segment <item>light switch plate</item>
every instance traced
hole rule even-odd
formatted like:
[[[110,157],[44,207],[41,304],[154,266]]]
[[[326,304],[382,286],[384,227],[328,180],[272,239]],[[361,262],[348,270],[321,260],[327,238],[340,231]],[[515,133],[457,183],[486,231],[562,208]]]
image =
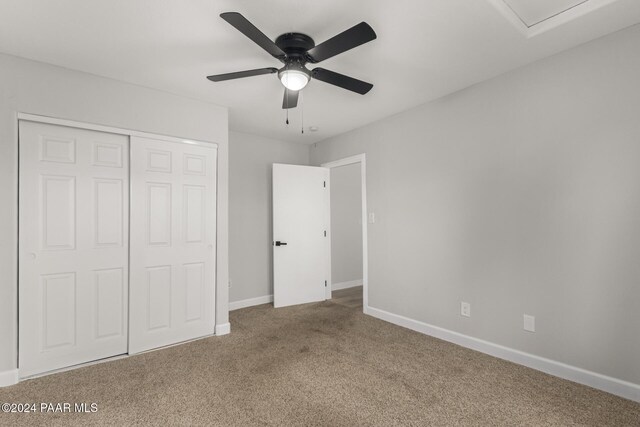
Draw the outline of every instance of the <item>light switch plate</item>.
[[[530,332],[535,332],[535,317],[531,315],[524,314],[523,318],[524,322],[524,330]]]
[[[460,312],[461,316],[468,317],[472,316],[471,315],[471,311],[470,304],[467,302],[461,302]]]

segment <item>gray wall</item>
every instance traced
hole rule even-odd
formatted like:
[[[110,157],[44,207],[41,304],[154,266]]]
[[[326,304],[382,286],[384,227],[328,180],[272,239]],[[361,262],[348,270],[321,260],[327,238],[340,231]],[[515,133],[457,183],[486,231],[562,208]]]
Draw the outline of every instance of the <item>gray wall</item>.
[[[369,304],[373,307],[554,360],[640,384],[640,79],[640,26],[635,26],[538,62],[428,104],[318,144],[310,150],[313,165],[364,152],[367,156],[368,211],[376,213],[376,223],[369,226]],[[523,313],[536,315],[536,334],[523,332]],[[460,317],[460,300],[472,303],[472,318]]]
[[[230,302],[266,296],[273,294],[272,279],[272,219],[271,172],[273,163],[283,163],[309,165],[309,148],[305,145],[278,141],[244,133],[230,132],[229,139],[230,156],[229,161],[229,180],[230,192],[229,207],[230,219],[229,228],[230,276],[232,283],[230,290]]]
[[[361,168],[359,163],[332,168],[330,174],[331,196],[331,266],[332,284],[358,280],[362,281],[362,239]]]
[[[214,142],[218,143],[218,217],[217,280],[221,285],[228,282],[228,136],[227,109],[221,107],[166,93],[45,64],[0,54],[0,183],[0,292],[0,372],[14,370],[17,365],[17,183],[17,112],[29,113],[173,136]],[[228,322],[228,286],[217,286],[216,323],[221,324]]]

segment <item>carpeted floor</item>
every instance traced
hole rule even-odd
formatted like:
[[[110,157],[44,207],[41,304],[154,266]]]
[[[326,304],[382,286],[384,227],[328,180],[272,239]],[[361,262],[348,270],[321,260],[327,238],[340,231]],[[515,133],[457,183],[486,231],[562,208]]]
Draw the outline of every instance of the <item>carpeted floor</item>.
[[[0,414],[0,424],[4,426],[37,425],[293,425],[351,426],[362,425],[472,425],[545,426],[549,425],[640,426],[640,404],[566,381],[410,331],[364,315],[357,309],[329,301],[290,308],[276,309],[266,305],[231,312],[232,333],[162,350],[27,381],[0,391],[0,402],[43,402],[98,403],[98,412],[86,414]]]

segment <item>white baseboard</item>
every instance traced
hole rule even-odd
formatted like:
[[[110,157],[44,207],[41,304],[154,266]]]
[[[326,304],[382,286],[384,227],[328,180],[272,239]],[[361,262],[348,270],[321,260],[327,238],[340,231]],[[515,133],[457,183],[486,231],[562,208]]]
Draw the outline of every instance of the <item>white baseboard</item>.
[[[17,384],[19,381],[19,374],[17,369],[13,369],[13,370],[4,371],[0,372],[0,387],[5,387]]]
[[[230,323],[223,323],[225,324],[220,324],[215,326],[215,335],[218,336],[229,334],[231,330],[231,326]]]
[[[640,402],[640,385],[614,378],[556,361],[520,351],[432,325],[371,307],[365,307],[364,313],[388,322],[471,349],[496,357],[529,367],[542,372],[604,391],[633,401]]]
[[[331,289],[332,291],[350,288],[363,285],[363,280],[361,279],[357,279],[355,280],[349,281],[336,283],[332,283],[331,285]]]
[[[248,299],[232,302],[229,303],[229,311],[231,311],[239,309],[263,304],[272,303],[273,301],[273,295],[265,295],[265,296]]]

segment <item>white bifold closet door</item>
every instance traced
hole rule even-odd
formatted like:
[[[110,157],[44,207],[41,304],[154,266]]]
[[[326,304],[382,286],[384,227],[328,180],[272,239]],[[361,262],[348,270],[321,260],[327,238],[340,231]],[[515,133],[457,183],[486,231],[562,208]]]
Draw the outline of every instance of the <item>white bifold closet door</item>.
[[[23,377],[112,356],[127,353],[128,261],[128,202],[129,198],[128,141],[127,136],[24,121],[19,122],[20,149],[19,234],[19,373]]]
[[[214,330],[216,215],[216,147],[205,144],[175,143],[139,137],[131,137],[131,230],[130,241],[131,257],[130,286],[130,330],[129,353],[134,353],[212,334]]]

